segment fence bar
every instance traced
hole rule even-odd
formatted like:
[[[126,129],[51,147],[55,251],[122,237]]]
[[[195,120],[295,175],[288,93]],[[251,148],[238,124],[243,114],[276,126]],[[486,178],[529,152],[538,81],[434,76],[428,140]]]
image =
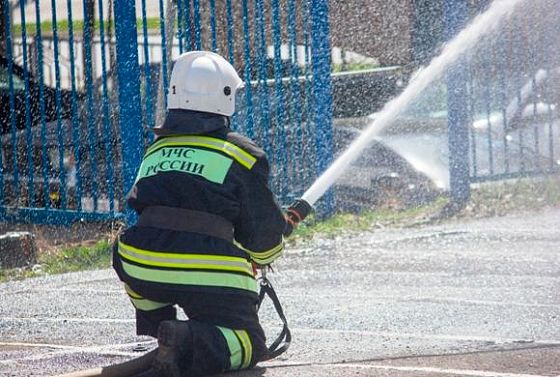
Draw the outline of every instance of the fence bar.
[[[202,32],[200,18],[201,18],[200,5],[200,0],[193,0],[193,12],[195,28],[195,49],[197,50],[201,50],[202,48]]]
[[[551,85],[553,82],[552,78],[555,63],[551,55],[551,50],[553,49],[543,47],[545,52],[544,61],[546,67],[548,80],[543,84],[544,92],[543,96],[547,99],[548,104],[547,108],[548,138],[549,169],[553,169],[559,165],[555,160],[555,155],[554,140],[560,136],[554,134],[553,106],[551,97],[552,93]],[[547,38],[558,36],[560,30],[556,30],[555,34],[544,34],[547,36],[543,40],[543,44],[552,45],[551,41],[547,40]]]
[[[185,5],[183,9],[184,14],[185,40],[185,51],[189,51],[193,49],[192,33],[191,10],[190,0],[185,0]]]
[[[532,77],[531,83],[532,91],[532,101],[533,109],[532,116],[533,124],[534,146],[535,150],[534,161],[535,164],[534,169],[539,170],[541,163],[540,159],[541,155],[540,149],[539,130],[537,107],[538,97],[536,76],[538,71],[536,53],[536,45],[529,40],[528,34],[525,34],[529,46],[527,47],[529,56],[530,70]],[[522,29],[525,33],[529,33],[529,28],[526,22]],[[534,12],[531,19],[536,20],[537,24],[539,22]],[[525,109],[521,108],[521,112]],[[534,11],[534,8],[530,9]]]
[[[474,177],[472,180],[473,183],[488,182],[494,182],[513,179],[522,179],[534,177],[540,177],[544,175],[554,175],[560,173],[560,169],[557,167],[553,167],[555,168],[521,172],[501,173],[495,174],[491,176],[478,177]]]
[[[162,93],[158,94],[162,96],[163,104],[163,108],[161,109],[158,108],[156,111],[166,111],[167,105],[167,92],[169,83],[168,82],[168,63],[167,59],[168,55],[167,43],[166,26],[166,19],[164,9],[164,1],[160,0],[159,3],[160,27],[161,41],[161,60],[160,79],[163,84],[163,88]],[[157,117],[161,116],[161,114],[156,114]],[[173,41],[173,36],[169,36]],[[158,105],[161,103],[159,101]]]
[[[296,28],[296,4],[295,0],[289,0],[288,5],[288,25],[289,51],[291,90],[291,119],[290,123],[292,127],[290,134],[290,140],[291,150],[294,156],[301,156],[303,143],[302,136],[302,113],[300,103],[301,98],[299,76]],[[292,158],[292,172],[291,177],[295,180],[298,175],[298,169],[300,168],[301,160],[296,158]],[[294,182],[291,182],[292,192],[294,187]]]
[[[69,47],[70,55],[71,83],[72,101],[71,105],[72,115],[72,135],[74,148],[74,152],[76,181],[76,206],[78,211],[81,211],[82,205],[81,206],[83,192],[82,187],[82,168],[81,170],[82,164],[81,158],[82,154],[82,142],[80,126],[78,123],[77,114],[78,114],[77,103],[76,75],[75,62],[74,40],[72,8],[72,0],[67,0],[68,16]]]
[[[234,38],[233,31],[234,30],[232,4],[231,0],[226,0],[226,9],[227,31],[227,37],[228,55],[230,63],[235,66],[235,55],[233,39]]]
[[[37,66],[39,82],[39,108],[41,131],[41,162],[43,182],[43,191],[44,205],[47,210],[50,206],[49,171],[47,144],[47,134],[45,112],[44,78],[43,57],[43,52],[41,26],[41,20],[39,2],[35,0],[35,12],[36,32],[35,43],[37,54]],[[31,145],[26,146],[34,152],[34,146]]]
[[[61,109],[62,105],[61,92],[60,63],[59,56],[59,45],[58,28],[56,12],[56,0],[51,0],[52,28],[53,37],[54,55],[56,91],[56,106],[58,153],[58,162],[59,180],[60,184],[59,188],[60,200],[60,208],[67,209],[67,195],[66,191],[67,183],[66,170],[64,166],[65,143],[63,133],[61,118]]]
[[[181,0],[176,0],[177,8],[177,24],[178,30],[176,34],[178,38],[179,48],[179,53],[182,54],[184,50],[183,39],[184,27],[183,6],[183,1]]]
[[[316,136],[317,150],[316,167],[318,174],[324,172],[332,162],[333,153],[332,138],[332,103],[331,64],[330,34],[329,23],[329,15],[328,0],[311,0],[310,5],[312,28],[311,45],[312,49],[313,83],[313,91],[315,99],[314,106],[315,113],[314,118]],[[327,214],[331,214],[334,206],[334,202],[331,189],[323,198],[323,208]]]
[[[305,99],[303,111],[307,114],[310,113],[313,108],[313,90],[311,72],[311,59],[310,48],[311,44],[310,40],[311,30],[310,0],[302,0],[303,30],[304,52],[304,59],[305,93],[304,97]],[[316,163],[313,159],[314,154],[312,150],[312,143],[306,142],[303,147],[303,161],[308,161],[310,165],[304,164],[304,179],[302,183],[306,186],[310,185],[315,175]],[[308,121],[306,122],[306,126],[303,131],[303,138],[307,141],[312,140],[313,136],[314,124],[315,119],[308,117]]]
[[[521,72],[516,71],[521,64],[521,62],[515,60],[515,56],[517,59],[524,54],[524,49],[520,47],[521,43],[521,36],[518,28],[512,29],[511,37],[510,37],[512,49],[512,59],[510,59],[511,65],[510,67],[512,74],[517,75]],[[519,141],[519,161],[520,171],[523,172],[526,170],[524,134],[523,127],[518,127],[517,137]],[[519,106],[521,106],[523,102],[522,94],[521,92],[525,82],[522,81],[524,77],[518,77],[515,83],[516,87],[515,95],[516,95]],[[514,29],[517,33],[513,33]]]
[[[27,156],[27,187],[28,191],[27,195],[28,199],[28,207],[34,207],[34,189],[33,158],[32,147],[33,143],[31,118],[30,89],[30,80],[28,68],[27,34],[25,12],[25,0],[19,0],[21,19],[21,31],[23,51],[22,49],[23,57],[23,69],[25,88],[25,122],[26,134]],[[17,159],[18,154],[16,153],[15,158]]]
[[[474,124],[474,115],[476,110],[475,91],[476,86],[474,80],[475,75],[473,71],[473,65],[472,62],[469,66],[469,81],[468,81],[470,97],[469,100],[469,111],[470,117],[469,117],[471,124]],[[470,130],[471,141],[472,167],[472,176],[477,178],[478,174],[478,166],[477,143],[477,139],[476,130],[473,126]]]
[[[225,4],[226,20],[226,34],[228,55],[228,59],[231,64],[235,67],[235,59],[234,34],[233,15],[232,4],[231,0],[226,0]],[[239,126],[239,111],[231,119],[231,125],[233,130],[238,130]],[[239,108],[240,104],[236,102],[236,107]],[[239,97],[235,99],[237,100]]]
[[[120,0],[115,3],[115,23],[118,71],[118,83],[120,116],[119,120],[122,139],[127,141],[122,143],[123,169],[123,192],[128,192],[134,183],[136,170],[142,158],[143,142],[143,135],[139,110],[140,106],[140,95],[137,38],[135,4],[135,0]],[[135,219],[134,211],[128,209],[126,213],[126,220],[130,223]]]
[[[505,48],[505,38],[501,37],[497,40],[500,46],[499,50],[499,54],[502,58],[501,61],[499,83],[500,87],[502,115],[503,123],[503,135],[502,140],[503,144],[504,166],[504,172],[508,174],[510,170],[509,141],[508,136],[509,120],[507,119],[508,93],[507,89],[506,74],[506,66],[508,57],[507,52]]]
[[[244,37],[244,72],[245,82],[246,108],[245,127],[248,137],[253,138],[255,137],[254,128],[254,113],[251,80],[251,65],[252,61],[251,56],[251,52],[249,36],[250,34],[248,8],[247,0],[242,0],[243,23]]]
[[[97,149],[97,138],[96,126],[94,122],[95,118],[93,104],[93,83],[92,60],[92,44],[94,28],[94,14],[90,14],[90,10],[86,0],[83,0],[83,7],[84,14],[83,33],[85,57],[84,59],[85,69],[85,80],[88,136],[89,156],[90,162],[89,181],[91,184],[91,195],[93,202],[93,210],[97,212],[98,196],[98,178],[97,170],[98,166]]]
[[[4,0],[1,5],[4,7],[5,25],[6,47],[7,68],[8,72],[8,79],[10,119],[10,126],[12,146],[12,164],[13,171],[12,176],[13,182],[12,187],[14,198],[17,199],[19,195],[19,171],[17,161],[17,137],[15,103],[13,75],[13,44],[11,28],[11,19],[10,8],[8,0]],[[0,199],[4,200],[4,169],[1,169],[0,176]],[[0,161],[2,165],[3,168],[3,161]],[[0,159],[2,154],[0,153]]]
[[[281,16],[279,0],[272,0],[273,39],[274,55],[274,69],[275,91],[276,102],[275,131],[275,146],[277,151],[276,160],[278,168],[278,173],[281,178],[279,181],[279,189],[281,194],[284,195],[287,193],[287,171],[286,167],[287,163],[286,138],[285,125],[286,127],[284,95],[282,78],[283,76],[283,62],[281,56],[282,41],[281,38]]]
[[[486,133],[486,138],[488,150],[488,158],[489,174],[493,176],[494,172],[493,144],[492,132],[493,132],[491,120],[491,103],[492,101],[490,91],[490,85],[486,82],[482,82],[481,85],[483,88],[483,101],[485,105],[484,112],[485,110],[487,124]],[[487,71],[489,67],[486,55],[485,53],[483,68]]]
[[[468,155],[468,111],[465,100],[468,94],[466,88],[467,73],[464,66],[464,62],[459,61],[456,66],[449,70],[447,78],[448,92],[448,117],[450,184],[450,198],[452,203],[463,205],[470,199],[470,191]],[[468,17],[468,8],[466,0],[444,0],[444,14],[446,26],[447,39],[452,40],[465,24]]]
[[[263,147],[267,156],[273,156],[273,150],[271,136],[271,127],[270,110],[269,91],[267,79],[267,67],[266,36],[264,10],[263,0],[255,0],[255,43],[257,47],[258,75],[258,91],[260,110],[260,136],[262,137]]]
[[[62,211],[54,209],[26,208],[20,208],[17,212],[13,213],[12,212],[2,213],[2,212],[0,207],[0,212],[4,221],[13,223],[22,222],[36,224],[46,224],[69,225],[73,223],[76,219],[76,214],[69,211]],[[103,213],[87,212],[82,212],[80,215],[80,220],[85,222],[94,221],[103,221],[107,219],[107,215]],[[116,214],[111,218],[117,220],[123,219],[122,214]]]
[[[111,146],[112,133],[110,125],[109,98],[107,79],[106,64],[105,27],[103,8],[103,0],[98,0],[98,5],[100,36],[102,79],[103,107],[103,128],[105,152],[106,186],[107,194],[109,202],[109,212],[114,213],[114,184],[113,161],[113,152]]]
[[[216,24],[216,7],[215,0],[210,0],[210,15],[211,37],[211,48],[213,52],[217,52],[217,45]]]
[[[154,109],[152,97],[152,87],[151,72],[149,52],[149,47],[148,30],[147,23],[146,0],[142,0],[141,2],[143,42],[144,68],[145,97],[145,111],[146,126],[152,128],[154,127],[154,118],[153,109]]]

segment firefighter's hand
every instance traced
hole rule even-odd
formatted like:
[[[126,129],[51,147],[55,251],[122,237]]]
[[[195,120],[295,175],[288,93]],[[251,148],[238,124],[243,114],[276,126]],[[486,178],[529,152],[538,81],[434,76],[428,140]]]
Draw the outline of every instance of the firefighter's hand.
[[[286,223],[285,228],[283,233],[285,237],[289,237],[297,227],[300,222],[311,212],[312,208],[308,203],[301,199],[298,199],[288,207],[285,215]]]

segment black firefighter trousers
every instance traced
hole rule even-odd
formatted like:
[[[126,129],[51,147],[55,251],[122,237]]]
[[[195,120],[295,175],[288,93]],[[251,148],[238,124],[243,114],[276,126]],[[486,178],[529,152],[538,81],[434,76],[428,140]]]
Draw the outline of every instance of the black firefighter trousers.
[[[126,285],[124,286],[136,310],[136,329],[137,335],[146,335],[157,337],[157,331],[159,324],[163,321],[176,319],[176,314],[175,304],[183,310],[188,318],[190,337],[187,341],[187,353],[181,368],[185,376],[205,376],[233,370],[252,368],[266,353],[265,334],[258,320],[256,300],[249,297],[234,295],[199,293],[188,293],[174,298],[168,303],[156,302],[145,298]]]

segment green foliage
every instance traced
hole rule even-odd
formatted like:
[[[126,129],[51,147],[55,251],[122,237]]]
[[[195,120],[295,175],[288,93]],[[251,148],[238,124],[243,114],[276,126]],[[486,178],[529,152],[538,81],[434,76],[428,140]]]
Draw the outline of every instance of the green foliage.
[[[146,18],[147,30],[160,30],[160,21],[159,17]],[[57,32],[60,33],[68,33],[70,23],[66,20],[61,20],[56,22]],[[84,23],[83,20],[76,20],[72,22],[72,28],[75,35],[81,35],[84,27]],[[41,33],[48,34],[53,31],[53,25],[52,21],[43,21],[41,24]],[[25,28],[27,34],[34,34],[37,30],[37,24],[27,22]],[[22,32],[22,24],[14,24],[12,28],[12,33],[18,35]],[[107,28],[110,26],[114,31],[115,26],[112,20],[110,24],[107,20],[104,20],[104,27]],[[136,21],[138,30],[142,30],[143,26],[143,22],[141,18]],[[94,20],[94,30],[96,31],[100,30],[100,24],[99,20]]]
[[[106,268],[110,266],[111,246],[107,240],[102,240],[91,246],[79,246],[62,249],[60,252],[42,257],[39,262],[43,267],[44,272],[51,274],[91,269]]]
[[[330,238],[346,234],[367,231],[377,228],[414,226],[428,222],[446,220],[437,216],[448,203],[447,196],[441,196],[430,204],[398,210],[391,208],[382,208],[366,210],[358,214],[339,213],[327,219],[321,219],[311,215],[301,224],[287,240],[288,245],[308,240],[316,236]],[[529,179],[500,183],[488,183],[473,188],[471,200],[465,209],[451,216],[457,218],[465,218],[497,216],[520,211],[537,209],[560,204],[560,177],[549,177],[541,179]],[[24,268],[8,270],[0,270],[0,282],[43,275],[111,267],[111,243],[107,240],[102,240],[92,245],[69,247],[47,254],[39,256],[38,268]]]
[[[379,68],[379,65],[374,63],[348,63],[346,64],[333,64],[331,71],[334,73],[353,71],[358,71]]]
[[[332,237],[347,233],[365,231],[377,227],[382,227],[409,223],[417,221],[433,214],[442,208],[449,200],[445,197],[440,197],[432,203],[416,207],[412,207],[401,210],[396,210],[388,208],[370,209],[357,214],[351,213],[339,213],[327,219],[318,219],[311,214],[295,231],[292,236],[288,239],[288,243],[312,238],[316,235],[327,237]]]

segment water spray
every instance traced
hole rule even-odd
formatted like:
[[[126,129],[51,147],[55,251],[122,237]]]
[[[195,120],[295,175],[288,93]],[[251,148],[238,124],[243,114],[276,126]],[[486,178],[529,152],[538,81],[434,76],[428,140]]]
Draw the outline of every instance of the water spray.
[[[359,157],[361,153],[381,131],[387,127],[410,103],[432,83],[443,75],[451,65],[458,61],[461,55],[475,47],[482,37],[493,31],[500,25],[499,21],[511,15],[516,7],[525,0],[495,0],[488,10],[478,16],[450,42],[445,46],[441,54],[437,57],[426,67],[418,72],[410,83],[400,95],[386,104],[376,117],[361,134],[333,163],[311,186],[301,197],[289,207],[287,215],[288,220],[287,235],[291,234],[293,228],[309,214],[313,206],[338,179],[349,165]]]

